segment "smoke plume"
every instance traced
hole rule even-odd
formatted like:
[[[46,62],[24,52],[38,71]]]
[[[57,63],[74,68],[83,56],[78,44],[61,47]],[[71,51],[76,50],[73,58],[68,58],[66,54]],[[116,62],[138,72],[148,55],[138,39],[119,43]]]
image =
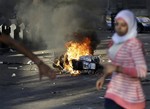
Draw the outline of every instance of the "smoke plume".
[[[78,5],[75,1],[71,3],[71,0],[49,0],[45,1],[39,0],[37,2],[33,2],[26,0],[24,0],[19,3],[16,7],[17,13],[17,17],[26,23],[28,30],[30,34],[27,35],[28,38],[34,42],[38,42],[43,41],[47,44],[48,48],[54,48],[63,47],[66,42],[70,40],[78,40],[84,38],[90,32],[87,31],[93,31],[92,34],[98,27],[98,22],[100,22],[98,18],[88,10]],[[90,36],[92,40],[94,45],[93,48],[95,48],[96,47],[95,42],[98,43],[96,36],[97,35],[93,35],[91,36]],[[82,33],[81,37],[73,37],[71,36],[75,33]]]

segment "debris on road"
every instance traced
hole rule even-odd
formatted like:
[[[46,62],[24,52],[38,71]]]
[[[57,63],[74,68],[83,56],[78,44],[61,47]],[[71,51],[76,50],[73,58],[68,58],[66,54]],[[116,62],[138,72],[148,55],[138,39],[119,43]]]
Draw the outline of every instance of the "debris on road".
[[[98,98],[103,99],[104,99],[104,96],[101,96]]]
[[[16,67],[8,67],[8,69],[15,70],[19,69]]]
[[[52,91],[51,94],[58,94],[62,92],[59,91]]]
[[[13,72],[12,77],[16,77],[16,74],[14,73]]]
[[[30,61],[27,62],[28,65],[30,65],[34,64],[34,62],[30,60]]]

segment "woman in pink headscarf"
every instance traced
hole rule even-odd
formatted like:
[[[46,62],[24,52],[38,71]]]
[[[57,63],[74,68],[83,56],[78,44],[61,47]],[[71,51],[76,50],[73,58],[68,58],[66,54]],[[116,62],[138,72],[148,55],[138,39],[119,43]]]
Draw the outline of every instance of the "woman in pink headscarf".
[[[105,109],[144,109],[145,107],[145,98],[141,84],[141,78],[147,77],[146,76],[147,72],[147,68],[146,64],[142,47],[142,43],[136,38],[137,36],[137,24],[136,19],[134,15],[131,11],[127,10],[122,10],[124,11],[119,12],[115,18],[115,28],[116,32],[113,36],[112,39],[112,43],[108,51],[108,55],[112,62],[112,63],[104,65],[104,76],[98,80],[96,86],[98,90],[100,90],[104,82],[106,76],[110,74],[112,74],[112,78],[108,86],[105,97]]]

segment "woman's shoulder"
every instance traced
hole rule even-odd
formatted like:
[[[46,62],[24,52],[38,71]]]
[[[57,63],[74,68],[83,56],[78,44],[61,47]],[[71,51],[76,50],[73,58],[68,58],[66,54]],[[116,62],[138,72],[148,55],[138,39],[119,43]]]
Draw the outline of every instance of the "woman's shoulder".
[[[139,39],[135,37],[136,38],[132,38],[127,41],[126,44],[130,46],[142,46],[143,44],[142,43]]]
[[[126,48],[130,51],[135,49],[138,50],[136,49],[141,49],[142,50],[144,55],[146,55],[146,52],[144,48],[144,44],[137,38],[131,38],[133,39],[129,39],[126,43]]]
[[[131,38],[133,39],[129,39],[126,44],[126,48],[130,51],[133,50],[137,50],[141,49],[144,55],[146,55],[146,52],[144,48],[144,44],[137,38]]]

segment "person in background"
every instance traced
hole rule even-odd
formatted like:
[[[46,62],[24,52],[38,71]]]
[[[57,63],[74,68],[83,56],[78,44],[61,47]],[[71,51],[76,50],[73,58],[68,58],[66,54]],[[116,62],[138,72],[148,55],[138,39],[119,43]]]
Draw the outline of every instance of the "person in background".
[[[47,65],[34,54],[22,44],[21,44],[13,39],[7,35],[3,34],[1,34],[0,37],[0,42],[10,46],[13,47],[26,56],[34,62],[37,66],[39,70],[39,76],[41,81],[42,76],[46,76],[50,78],[51,79],[55,79],[56,77],[56,72]]]
[[[99,91],[101,89],[105,79],[108,75],[112,74],[112,77],[107,89],[105,96],[105,101],[104,105],[105,109],[145,109],[145,98],[141,84],[141,78],[145,78],[147,73],[147,67],[143,52],[142,43],[136,38],[137,36],[137,24],[136,19],[133,13],[129,10],[121,10],[123,11],[119,12],[115,18],[115,29],[116,33],[113,35],[109,50],[108,51],[108,55],[112,62],[113,63],[105,64],[104,67],[103,73],[105,74],[97,81],[96,86]]]

